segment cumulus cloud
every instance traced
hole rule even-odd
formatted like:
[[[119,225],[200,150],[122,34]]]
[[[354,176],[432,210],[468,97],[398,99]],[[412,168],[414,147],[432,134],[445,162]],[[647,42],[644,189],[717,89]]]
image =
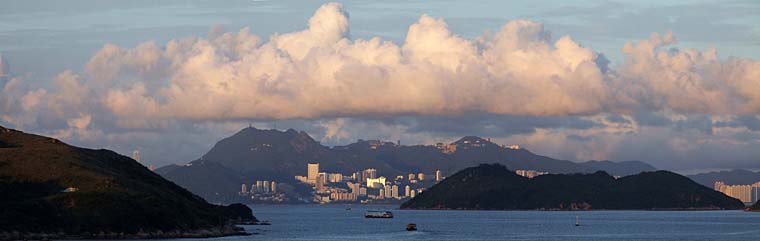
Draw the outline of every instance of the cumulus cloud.
[[[444,20],[424,15],[410,27],[406,38],[401,46],[378,38],[351,40],[347,14],[340,4],[331,3],[321,6],[309,20],[307,29],[296,32],[272,35],[266,42],[246,29],[225,34],[215,29],[208,39],[192,38],[170,41],[162,48],[150,41],[130,49],[108,44],[90,59],[85,69],[93,88],[103,88],[100,98],[103,104],[118,120],[122,127],[145,127],[167,119],[213,120],[236,119],[280,119],[404,115],[443,115],[472,112],[519,115],[555,116],[594,113],[604,110],[607,90],[603,74],[596,63],[598,54],[566,37],[554,41],[541,23],[521,20],[509,22],[498,31],[472,39],[465,39],[451,32]]]
[[[645,132],[658,136],[661,127],[672,131],[697,129],[701,132],[657,142],[679,152],[695,152],[695,147],[709,142],[694,143],[692,136],[723,143],[736,136],[743,124],[757,131],[753,115],[760,112],[760,61],[740,58],[720,59],[716,50],[677,49],[673,33],[657,34],[622,47],[623,62],[612,66],[604,55],[578,43],[569,36],[552,36],[542,23],[525,20],[514,20],[474,38],[464,38],[451,31],[444,19],[423,15],[409,27],[405,39],[397,43],[377,38],[355,39],[350,35],[349,16],[341,4],[329,3],[318,8],[303,30],[264,37],[254,35],[248,27],[229,33],[219,26],[212,27],[207,37],[192,37],[160,43],[149,41],[130,48],[108,43],[89,59],[81,74],[68,70],[61,73],[46,87],[34,87],[19,77],[10,77],[0,55],[0,120],[18,127],[43,126],[57,136],[93,140],[105,130],[136,131],[178,130],[177,125],[194,125],[198,123],[227,123],[240,121],[309,120],[316,122],[305,127],[321,129],[321,141],[334,142],[366,137],[355,133],[378,127],[387,137],[419,141],[425,138],[441,138],[463,134],[502,135],[501,141],[536,146],[546,152],[579,159],[602,159],[620,153],[631,134]],[[377,119],[390,119],[399,123],[382,122]],[[715,131],[720,138],[706,138]]]
[[[132,128],[149,127],[170,119],[209,120],[246,119],[313,119],[327,117],[391,116],[396,115],[448,115],[475,112],[503,115],[546,116],[591,115],[601,113],[631,113],[643,110],[651,111],[666,110],[691,113],[732,114],[757,112],[760,107],[760,61],[741,59],[720,60],[715,50],[663,49],[675,42],[675,37],[669,33],[626,45],[622,50],[626,61],[617,69],[608,70],[606,57],[576,43],[569,35],[554,40],[541,23],[524,20],[510,21],[497,31],[486,33],[474,39],[465,39],[451,32],[444,20],[425,15],[409,27],[406,38],[401,45],[375,38],[367,39],[350,39],[349,16],[340,4],[332,3],[321,6],[309,20],[307,29],[290,33],[274,34],[266,42],[246,29],[224,33],[215,26],[208,39],[192,38],[173,40],[161,47],[150,41],[130,49],[108,44],[90,59],[85,68],[90,84],[104,94],[97,96],[123,127]]]

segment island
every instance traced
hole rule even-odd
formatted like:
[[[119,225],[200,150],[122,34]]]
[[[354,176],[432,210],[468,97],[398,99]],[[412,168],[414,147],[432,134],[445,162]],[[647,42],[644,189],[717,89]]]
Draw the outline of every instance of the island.
[[[0,209],[0,240],[37,239],[110,239],[199,237],[210,237],[247,234],[242,228],[236,227],[236,223],[257,221],[249,207],[239,204],[224,206],[214,205],[154,173],[131,158],[106,150],[94,150],[70,146],[56,139],[25,133],[0,126]]]
[[[744,209],[744,204],[740,201],[698,184],[687,178],[678,174],[666,171],[643,172],[639,174],[616,178],[601,171],[590,174],[551,174],[528,178],[517,175],[500,164],[484,164],[464,169],[449,177],[401,205],[401,209],[451,209],[474,210],[724,210],[729,209],[733,210]]]

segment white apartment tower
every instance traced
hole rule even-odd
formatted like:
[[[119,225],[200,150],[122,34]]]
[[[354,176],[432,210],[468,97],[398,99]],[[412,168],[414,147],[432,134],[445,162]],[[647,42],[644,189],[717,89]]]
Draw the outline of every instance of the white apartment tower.
[[[310,182],[316,183],[319,173],[319,163],[308,163],[307,166],[308,170],[307,171],[307,180]]]

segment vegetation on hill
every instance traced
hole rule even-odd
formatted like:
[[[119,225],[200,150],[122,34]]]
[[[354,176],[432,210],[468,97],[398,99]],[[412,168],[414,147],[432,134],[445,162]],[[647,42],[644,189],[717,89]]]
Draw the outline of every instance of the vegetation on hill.
[[[209,204],[201,198],[152,172],[132,159],[108,150],[93,150],[69,146],[55,139],[34,135],[0,127],[0,198],[0,239],[32,238],[47,235],[55,237],[103,238],[216,236],[242,233],[232,224],[236,221],[256,221],[249,207],[238,204],[225,207]]]
[[[472,209],[495,210],[583,210],[606,209],[669,210],[736,209],[740,209],[745,206],[738,200],[700,185],[683,176],[667,171],[646,172],[617,179],[601,171],[591,174],[575,174],[567,175],[557,174],[543,175],[530,179],[517,175],[502,165],[494,164],[484,164],[479,166],[468,168],[457,173],[403,204],[400,208],[411,209]]]

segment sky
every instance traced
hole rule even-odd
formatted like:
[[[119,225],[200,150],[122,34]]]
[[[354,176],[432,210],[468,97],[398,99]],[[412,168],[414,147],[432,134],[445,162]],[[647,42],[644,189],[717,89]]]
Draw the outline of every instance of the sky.
[[[686,173],[701,170],[743,168],[760,170],[760,14],[760,1],[555,1],[317,1],[11,1],[0,1],[0,125],[59,138],[71,144],[92,148],[108,148],[128,156],[138,149],[144,163],[159,166],[196,160],[219,140],[247,127],[305,130],[324,145],[344,145],[360,139],[400,140],[404,144],[429,144],[454,141],[464,135],[485,136],[500,144],[517,144],[539,154],[572,161],[597,160],[641,160],[660,168]]]

